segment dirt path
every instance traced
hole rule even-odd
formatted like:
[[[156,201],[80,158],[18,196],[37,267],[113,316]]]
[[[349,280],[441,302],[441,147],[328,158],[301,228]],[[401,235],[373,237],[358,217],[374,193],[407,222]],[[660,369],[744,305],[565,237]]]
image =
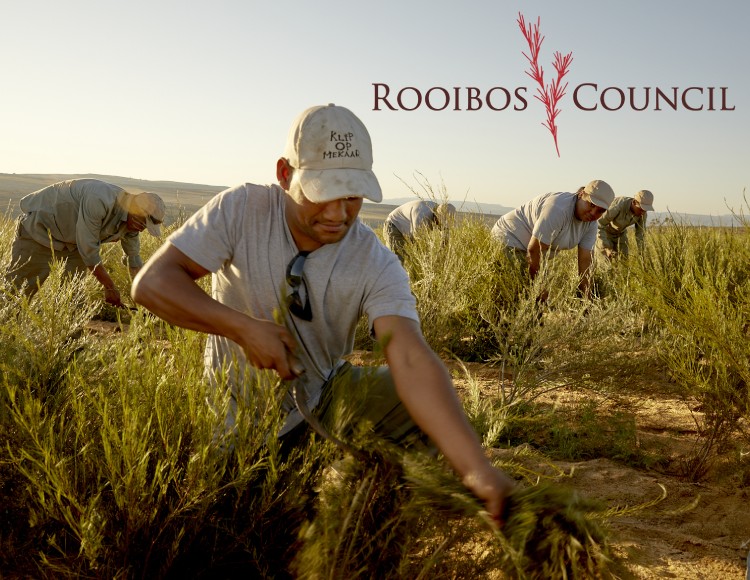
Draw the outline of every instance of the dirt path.
[[[748,550],[741,547],[750,537],[750,513],[748,509],[747,491],[730,489],[720,485],[698,485],[681,482],[674,478],[624,467],[606,459],[596,459],[574,464],[557,463],[561,467],[569,471],[574,468],[570,484],[587,496],[596,498],[611,506],[636,506],[662,497],[662,485],[666,491],[666,498],[657,504],[634,514],[613,518],[612,523],[614,553],[619,560],[614,569],[622,578],[692,578],[696,579],[743,578],[745,569],[744,559]]]

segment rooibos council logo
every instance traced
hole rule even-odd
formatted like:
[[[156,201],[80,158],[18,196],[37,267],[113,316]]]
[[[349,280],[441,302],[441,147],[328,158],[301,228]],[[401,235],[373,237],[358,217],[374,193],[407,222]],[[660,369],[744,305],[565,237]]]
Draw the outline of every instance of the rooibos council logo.
[[[725,86],[701,86],[697,85],[664,87],[652,86],[608,86],[601,88],[598,82],[581,82],[574,87],[571,94],[572,104],[577,110],[585,112],[614,113],[621,111],[654,112],[686,111],[691,112],[732,111],[736,108],[729,103],[729,88]],[[373,111],[402,111],[407,112],[424,109],[436,112],[485,111],[493,113],[525,111],[529,107],[528,86],[511,87],[495,86],[485,88],[474,86],[433,86],[426,89],[414,86],[394,87],[387,83],[372,83],[374,91]],[[519,11],[517,22],[526,46],[519,57],[519,70],[524,58],[528,67],[524,72],[536,84],[534,96],[544,109],[545,118],[541,123],[551,134],[557,155],[560,156],[558,117],[567,105],[568,83],[564,78],[569,74],[574,54],[554,51],[552,61],[553,74],[547,83],[541,61],[541,49],[545,38],[541,33],[541,16],[531,25]]]
[[[563,80],[569,71],[573,59],[572,52],[564,56],[558,50],[554,54],[552,66],[556,72],[556,76],[549,84],[545,84],[543,67],[539,64],[539,57],[544,37],[540,32],[540,16],[535,25],[527,24],[523,16],[520,12],[517,22],[529,47],[529,54],[522,53],[529,63],[529,69],[525,72],[538,86],[535,96],[545,107],[547,117],[543,124],[550,132],[553,138],[558,157],[560,156],[558,140],[558,129],[556,123],[556,117],[561,112],[558,105],[564,96],[567,88],[567,81],[563,85]]]

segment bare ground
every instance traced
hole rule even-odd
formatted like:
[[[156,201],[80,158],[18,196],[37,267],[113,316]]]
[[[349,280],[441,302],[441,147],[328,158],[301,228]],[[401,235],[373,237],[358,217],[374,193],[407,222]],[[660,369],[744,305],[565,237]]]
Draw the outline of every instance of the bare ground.
[[[747,554],[750,549],[750,487],[746,473],[750,468],[750,454],[744,455],[739,440],[714,458],[711,469],[699,483],[692,483],[679,474],[681,461],[693,447],[697,439],[696,420],[701,418],[695,406],[676,397],[641,393],[602,403],[626,408],[635,415],[638,446],[661,459],[657,469],[639,469],[604,458],[597,458],[576,462],[552,461],[565,475],[560,480],[589,497],[596,498],[612,508],[643,505],[665,498],[651,506],[611,518],[612,546],[615,560],[612,571],[619,578],[745,579]],[[468,369],[489,396],[497,390],[498,370],[487,365],[469,364]],[[556,407],[573,406],[584,397],[588,399],[596,395],[563,390],[547,396],[545,402]],[[532,457],[528,466],[540,472],[549,471],[549,467]],[[496,450],[492,454],[518,457],[518,449]],[[654,393],[674,391],[674,386],[655,385]],[[459,377],[454,379],[460,395],[466,389],[465,381]]]

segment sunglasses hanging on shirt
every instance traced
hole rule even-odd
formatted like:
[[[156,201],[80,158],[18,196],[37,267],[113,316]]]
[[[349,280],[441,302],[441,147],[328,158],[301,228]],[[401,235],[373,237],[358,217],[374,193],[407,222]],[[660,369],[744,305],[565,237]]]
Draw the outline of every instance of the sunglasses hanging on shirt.
[[[306,258],[309,252],[300,252],[290,261],[287,267],[286,277],[286,281],[292,291],[287,298],[287,305],[289,310],[293,315],[302,320],[308,321],[312,321],[312,313],[309,298],[309,294],[303,276],[303,271]],[[304,288],[305,299],[304,304],[300,295],[300,288]]]

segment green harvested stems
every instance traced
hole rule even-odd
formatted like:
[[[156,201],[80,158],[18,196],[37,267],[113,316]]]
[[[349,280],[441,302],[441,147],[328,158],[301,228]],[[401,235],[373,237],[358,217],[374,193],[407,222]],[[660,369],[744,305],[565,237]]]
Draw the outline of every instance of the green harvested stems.
[[[295,564],[297,575],[302,578],[414,577],[476,577],[500,570],[512,578],[593,578],[606,576],[608,545],[604,522],[608,517],[605,506],[583,498],[573,490],[547,482],[516,489],[507,499],[506,520],[501,530],[496,529],[481,503],[434,459],[411,454],[402,455],[380,448],[364,462],[350,457],[337,463],[321,483],[316,515],[303,532]]]
[[[587,578],[603,576],[608,559],[608,544],[601,516],[604,510],[599,504],[583,498],[577,492],[548,483],[542,483],[535,486],[518,489],[508,498],[506,522],[502,530],[510,549],[506,552],[505,564],[506,572],[522,578]]]
[[[546,481],[532,486],[517,487],[507,499],[505,510],[505,522],[500,532],[493,528],[494,549],[500,550],[499,566],[509,577],[529,579],[605,577],[609,551],[605,521],[613,515],[606,507],[592,500],[584,498],[575,491]],[[489,515],[478,501],[462,487],[458,481],[447,474],[425,469],[425,463],[407,465],[407,477],[426,509],[438,509],[454,515],[477,516],[491,526]]]

